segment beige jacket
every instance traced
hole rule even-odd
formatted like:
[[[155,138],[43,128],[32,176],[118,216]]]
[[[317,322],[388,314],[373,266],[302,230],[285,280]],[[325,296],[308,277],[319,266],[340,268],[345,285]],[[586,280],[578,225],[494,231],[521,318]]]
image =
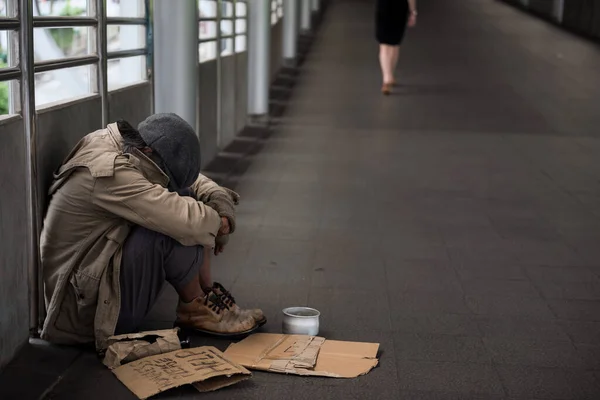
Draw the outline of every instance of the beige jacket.
[[[165,234],[185,245],[200,245],[214,247],[215,239],[221,223],[219,213],[204,203],[211,204],[211,198],[227,197],[237,202],[237,195],[219,186],[201,174],[192,187],[201,201],[169,192],[166,188],[169,179],[150,159],[138,151],[133,154],[122,153],[121,137],[116,124],[111,124],[105,129],[89,134],[80,141],[57,172],[50,190],[51,200],[41,236],[41,256],[47,314],[41,338],[55,343],[68,344],[94,342],[99,350],[106,348],[106,339],[114,333],[120,309],[120,286],[119,282],[122,246],[134,223]]]

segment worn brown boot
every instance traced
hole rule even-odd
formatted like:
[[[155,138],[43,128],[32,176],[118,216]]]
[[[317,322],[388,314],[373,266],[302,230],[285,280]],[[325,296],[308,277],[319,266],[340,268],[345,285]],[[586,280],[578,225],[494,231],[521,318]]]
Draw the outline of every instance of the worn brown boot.
[[[266,318],[262,310],[258,309],[241,309],[236,303],[234,298],[229,291],[224,288],[224,286],[217,282],[213,283],[212,291],[221,297],[221,299],[223,302],[231,311],[245,315],[249,315],[260,325],[264,325],[266,322]]]
[[[243,315],[232,311],[224,304],[219,295],[209,291],[203,298],[199,297],[189,303],[179,302],[177,309],[177,316],[176,325],[181,327],[188,328],[208,334],[231,335],[243,334],[256,328],[256,321],[249,315]]]

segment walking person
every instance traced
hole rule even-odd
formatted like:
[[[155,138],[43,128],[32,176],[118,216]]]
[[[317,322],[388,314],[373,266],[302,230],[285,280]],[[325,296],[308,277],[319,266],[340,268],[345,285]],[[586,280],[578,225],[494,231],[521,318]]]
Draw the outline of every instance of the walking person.
[[[376,13],[376,37],[380,45],[379,55],[379,59],[383,77],[382,93],[385,95],[391,94],[392,88],[396,83],[394,75],[398,62],[400,46],[403,40],[407,24],[411,27],[415,26],[417,18],[416,0],[377,0]]]

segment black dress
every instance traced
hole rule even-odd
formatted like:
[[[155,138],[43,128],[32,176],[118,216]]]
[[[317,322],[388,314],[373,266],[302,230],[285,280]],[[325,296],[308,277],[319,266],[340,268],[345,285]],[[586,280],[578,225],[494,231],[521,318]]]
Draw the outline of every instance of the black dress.
[[[396,46],[401,44],[405,33],[409,12],[408,0],[377,0],[376,13],[376,37],[379,43],[383,44]]]

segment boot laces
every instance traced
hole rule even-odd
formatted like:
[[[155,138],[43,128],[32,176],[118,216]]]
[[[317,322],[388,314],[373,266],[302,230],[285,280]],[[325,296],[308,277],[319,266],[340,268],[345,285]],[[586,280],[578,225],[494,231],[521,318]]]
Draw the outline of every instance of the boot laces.
[[[229,291],[224,288],[224,286],[217,282],[213,282],[213,288],[214,290],[218,290],[220,293],[220,297],[224,304],[228,306],[232,306],[236,304],[235,299]]]
[[[219,294],[210,289],[204,289],[205,294],[204,305],[206,306],[219,315],[223,311],[229,309],[229,306],[224,302]]]

